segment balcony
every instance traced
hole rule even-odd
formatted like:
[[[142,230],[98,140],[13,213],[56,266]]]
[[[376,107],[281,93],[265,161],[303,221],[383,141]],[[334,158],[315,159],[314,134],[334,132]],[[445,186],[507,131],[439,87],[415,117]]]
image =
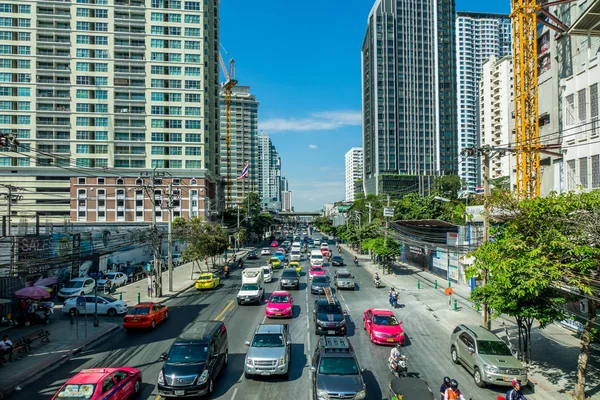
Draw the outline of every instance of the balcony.
[[[71,77],[67,76],[52,74],[45,74],[43,75],[37,75],[36,78],[36,83],[41,84],[63,84],[68,85],[72,82],[70,82],[70,78]]]
[[[146,5],[145,4],[144,0],[115,0],[115,6],[128,7],[143,7]]]
[[[119,25],[115,25],[115,32],[118,33],[125,33],[137,35],[146,35],[145,26],[139,26],[136,24],[132,25],[130,24],[126,25],[120,24]]]

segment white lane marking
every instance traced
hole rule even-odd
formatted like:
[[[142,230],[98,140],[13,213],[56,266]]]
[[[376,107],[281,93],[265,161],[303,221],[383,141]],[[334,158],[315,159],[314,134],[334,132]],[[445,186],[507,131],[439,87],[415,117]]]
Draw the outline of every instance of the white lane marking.
[[[238,388],[235,388],[232,395],[231,400],[234,400],[238,391]]]
[[[307,332],[307,346],[308,352],[311,352],[311,341],[310,332]]]
[[[310,327],[310,320],[308,315],[306,315],[307,329],[311,328]]]
[[[340,297],[345,303],[346,301],[341,292],[338,291]]]
[[[262,324],[264,324],[266,320],[266,313],[263,317],[261,325]]]

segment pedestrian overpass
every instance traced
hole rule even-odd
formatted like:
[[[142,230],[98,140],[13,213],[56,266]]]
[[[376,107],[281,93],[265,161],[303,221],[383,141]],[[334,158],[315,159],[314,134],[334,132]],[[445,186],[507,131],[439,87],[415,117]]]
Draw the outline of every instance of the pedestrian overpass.
[[[318,211],[308,212],[304,212],[294,211],[292,212],[280,212],[276,215],[279,217],[288,218],[294,219],[295,221],[310,222],[315,218],[318,217],[322,215],[322,213]]]

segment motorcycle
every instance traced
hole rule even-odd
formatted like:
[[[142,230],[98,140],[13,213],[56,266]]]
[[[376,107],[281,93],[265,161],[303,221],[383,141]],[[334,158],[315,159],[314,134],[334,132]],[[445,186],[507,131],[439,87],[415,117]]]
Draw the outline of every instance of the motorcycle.
[[[380,279],[374,279],[374,284],[376,288],[379,288],[381,285]]]
[[[358,262],[359,263],[357,258],[356,260],[355,258],[354,262],[355,266],[358,266]]]
[[[224,277],[227,278],[228,278],[230,273],[229,270],[225,270],[224,273]]]
[[[399,378],[402,377],[406,377],[408,376],[407,367],[407,358],[409,358],[405,356],[399,360],[395,360],[391,357],[388,358],[388,366],[390,370],[393,375]]]
[[[389,302],[391,307],[392,306],[393,308],[397,308],[399,296],[398,293],[392,293],[394,294],[390,295]]]

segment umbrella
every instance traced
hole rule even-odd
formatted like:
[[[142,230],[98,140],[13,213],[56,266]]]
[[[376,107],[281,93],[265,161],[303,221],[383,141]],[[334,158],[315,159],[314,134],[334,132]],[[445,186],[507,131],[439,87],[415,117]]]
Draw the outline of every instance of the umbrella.
[[[15,292],[15,296],[19,298],[32,299],[47,299],[51,297],[50,293],[46,287],[40,287],[35,286],[31,287],[26,287],[19,290]]]
[[[40,278],[36,283],[35,281],[34,286],[52,286],[57,284],[58,282],[58,277],[54,276],[46,278]]]

